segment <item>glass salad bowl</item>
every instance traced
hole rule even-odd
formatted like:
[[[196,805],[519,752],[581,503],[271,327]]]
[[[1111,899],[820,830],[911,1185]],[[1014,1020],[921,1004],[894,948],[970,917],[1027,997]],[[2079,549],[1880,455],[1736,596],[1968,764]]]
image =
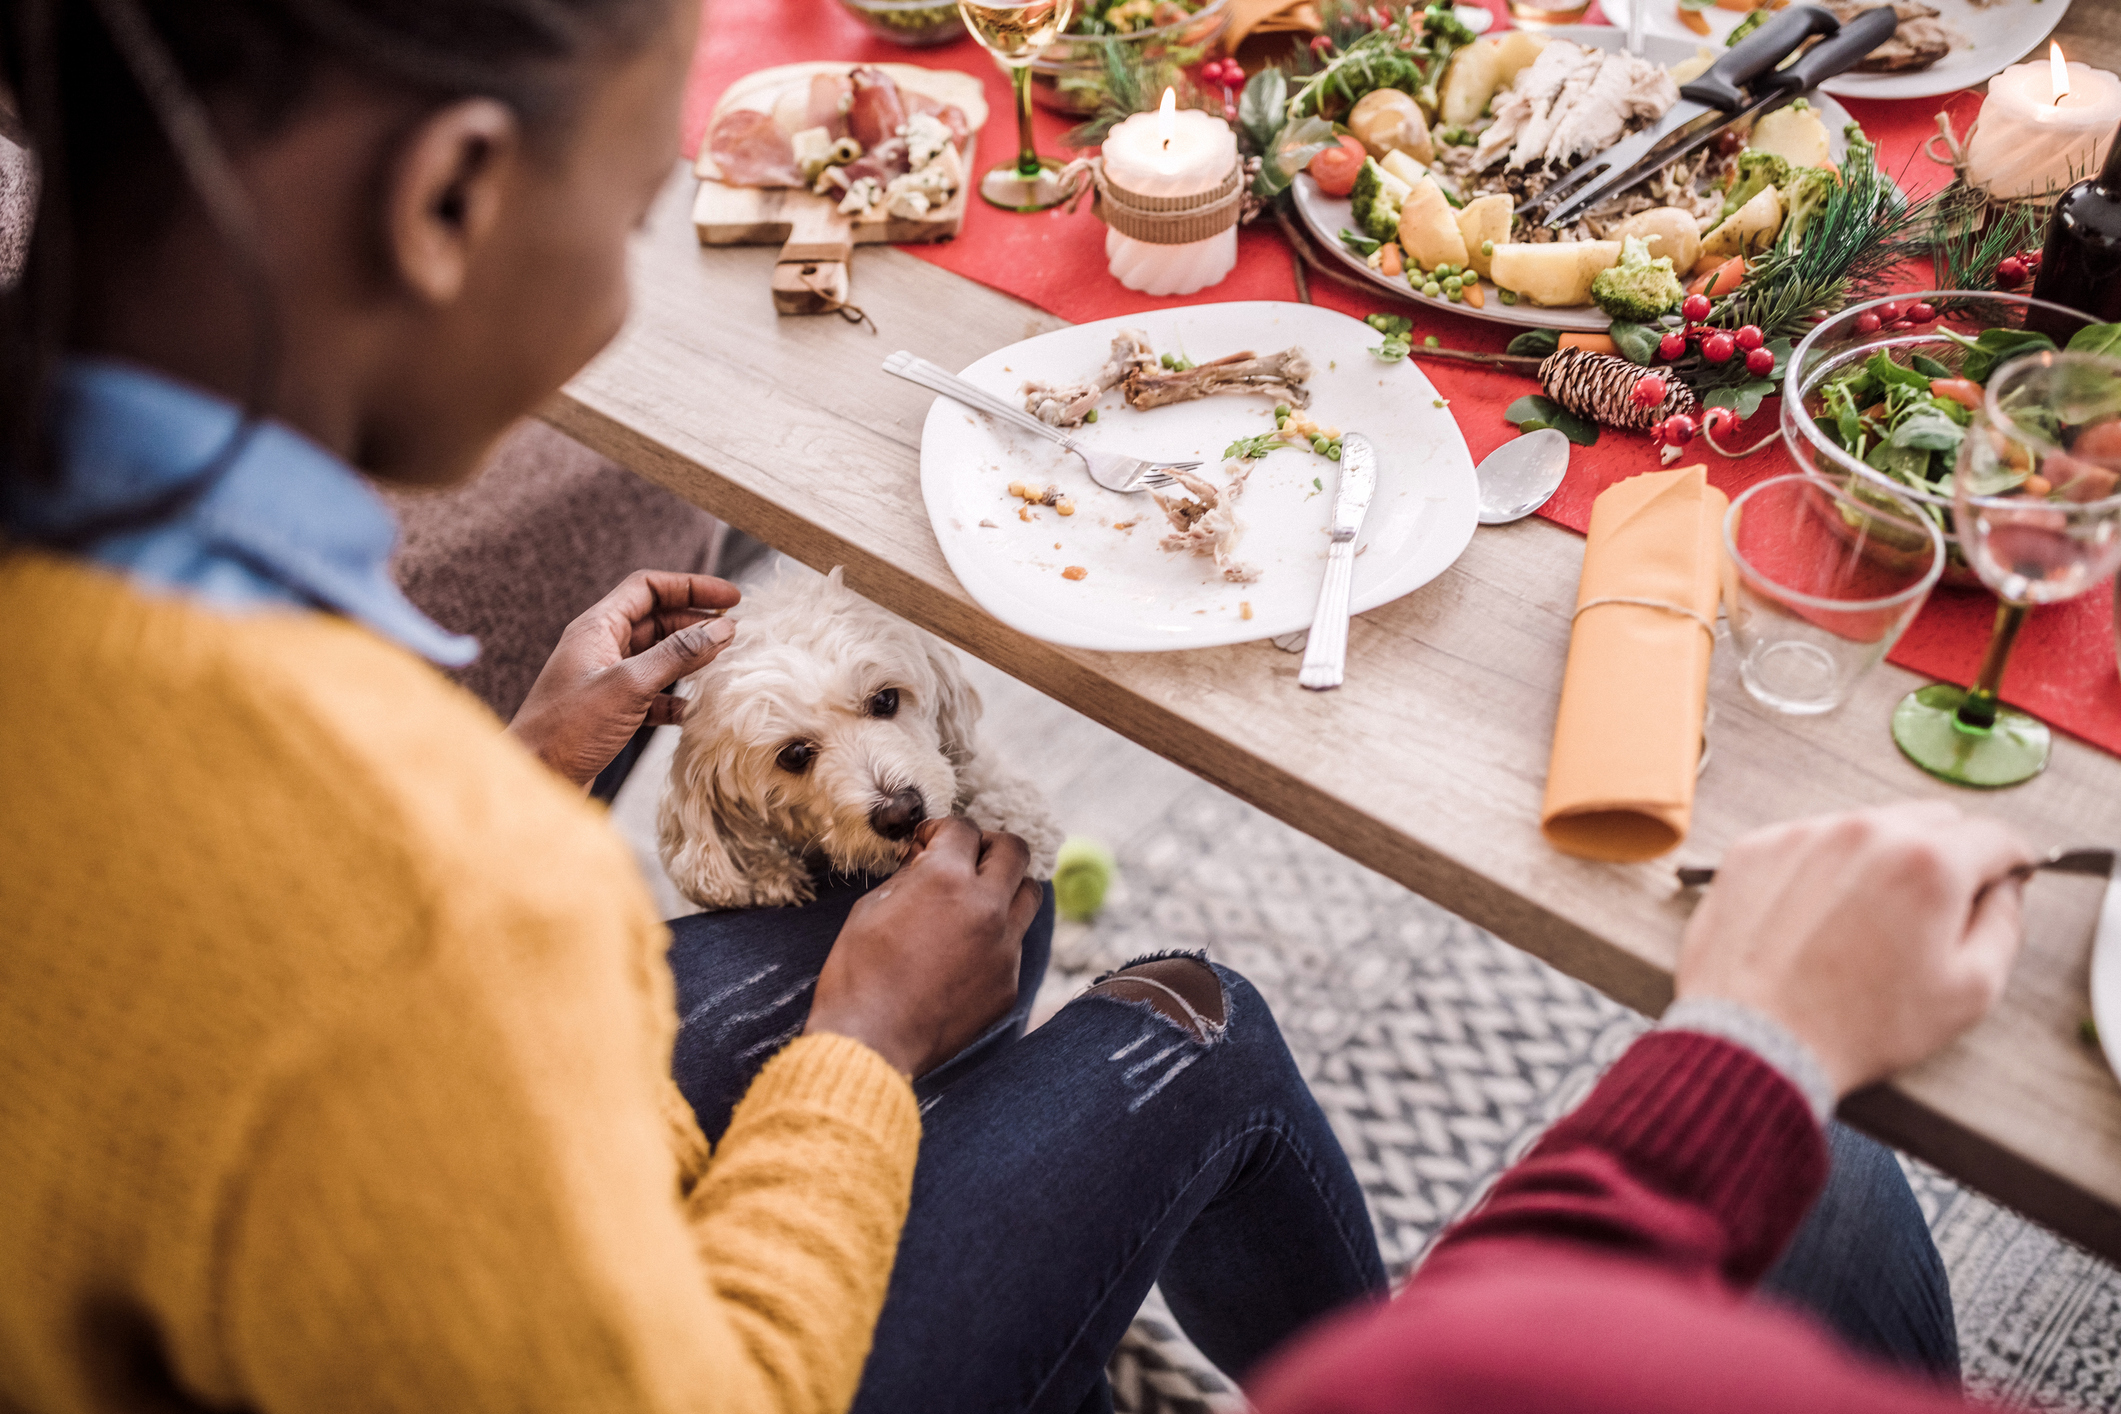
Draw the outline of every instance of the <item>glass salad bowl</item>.
[[[1222,34],[1231,19],[1231,0],[1158,0],[1152,8],[1166,11],[1166,21],[1126,33],[1093,34],[1069,32],[1043,50],[1031,65],[1034,99],[1045,109],[1075,117],[1097,114],[1106,88],[1104,46],[1113,43],[1134,47],[1143,59],[1165,58],[1172,67],[1191,67]],[[1101,7],[1086,4],[1079,13],[1087,17]]]
[[[842,6],[879,37],[908,47],[929,47],[951,42],[963,36],[965,28],[955,0],[855,0],[841,0]]]
[[[1799,465],[1840,483],[1883,485],[1903,495],[1935,520],[1945,535],[1948,555],[1942,582],[1961,587],[1981,587],[1954,533],[1953,480],[1961,443],[1988,379],[2014,357],[2048,348],[2066,349],[2073,334],[2095,321],[2082,313],[2028,297],[1995,292],[1934,291],[1892,296],[1851,306],[1814,327],[1790,357],[1783,390],[1780,431]],[[1928,399],[1913,385],[1926,378],[1932,384]],[[1957,408],[1939,410],[1938,397]],[[1883,356],[1897,372],[1873,361]]]

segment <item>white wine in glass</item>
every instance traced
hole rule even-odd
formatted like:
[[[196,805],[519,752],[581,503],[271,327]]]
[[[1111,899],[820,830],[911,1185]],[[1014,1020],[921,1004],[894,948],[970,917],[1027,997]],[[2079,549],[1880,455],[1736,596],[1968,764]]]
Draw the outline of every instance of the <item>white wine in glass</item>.
[[[974,38],[1010,72],[1016,100],[1020,150],[1015,163],[997,164],[984,175],[979,186],[982,197],[992,204],[1013,211],[1036,212],[1066,201],[1069,192],[1056,177],[1061,163],[1037,155],[1033,133],[1029,65],[1039,52],[1059,37],[1073,17],[1074,0],[1033,0],[1020,4],[993,4],[959,0],[960,13]]]

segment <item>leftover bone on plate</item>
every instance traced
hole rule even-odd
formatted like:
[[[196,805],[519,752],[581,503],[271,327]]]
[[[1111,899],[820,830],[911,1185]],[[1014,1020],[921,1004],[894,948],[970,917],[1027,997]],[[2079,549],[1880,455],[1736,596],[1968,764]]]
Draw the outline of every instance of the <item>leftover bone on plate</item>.
[[[1295,347],[1265,356],[1248,351],[1178,368],[1163,368],[1146,336],[1136,331],[1122,331],[1114,340],[1108,360],[1088,382],[1048,384],[1029,380],[1021,386],[1026,410],[1052,426],[1077,427],[1086,421],[1101,396],[1115,386],[1121,387],[1128,405],[1140,411],[1220,394],[1256,393],[1273,395],[1295,407],[1308,407],[1309,393],[1305,383],[1315,371],[1303,351]]]
[[[1151,492],[1173,528],[1159,541],[1160,548],[1168,552],[1186,551],[1213,558],[1224,579],[1234,583],[1256,582],[1260,572],[1255,567],[1235,561],[1234,552],[1243,534],[1243,526],[1235,517],[1234,506],[1243,489],[1250,468],[1242,462],[1230,463],[1230,481],[1222,491],[1196,472],[1172,468],[1173,479],[1189,494],[1182,496]]]

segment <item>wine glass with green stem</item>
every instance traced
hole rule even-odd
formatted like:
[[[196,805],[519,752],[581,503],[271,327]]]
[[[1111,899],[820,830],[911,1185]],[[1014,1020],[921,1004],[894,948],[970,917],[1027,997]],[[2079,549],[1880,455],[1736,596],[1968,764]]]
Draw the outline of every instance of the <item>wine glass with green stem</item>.
[[[1893,714],[1893,739],[1914,763],[1941,779],[1972,787],[1997,788],[2021,783],[2045,770],[2051,747],[2050,729],[2032,716],[2000,705],[1999,693],[2014,641],[2033,605],[2061,602],[2093,588],[2121,563],[2121,361],[2084,354],[2044,352],[2009,363],[1989,378],[1983,406],[1972,415],[1953,476],[1954,529],[1965,559],[2000,600],[1995,629],[1975,683],[1969,688],[1934,683],[1904,697]]]
[[[1030,63],[1065,30],[1073,15],[1074,0],[1026,0],[1022,3],[977,3],[973,0],[959,0],[959,9],[971,34],[1009,73],[1013,85],[1019,136],[1019,154],[1013,163],[999,163],[982,175],[979,194],[992,205],[1016,212],[1035,212],[1058,205],[1069,198],[1070,190],[1059,178],[1060,162],[1037,154],[1033,129]]]

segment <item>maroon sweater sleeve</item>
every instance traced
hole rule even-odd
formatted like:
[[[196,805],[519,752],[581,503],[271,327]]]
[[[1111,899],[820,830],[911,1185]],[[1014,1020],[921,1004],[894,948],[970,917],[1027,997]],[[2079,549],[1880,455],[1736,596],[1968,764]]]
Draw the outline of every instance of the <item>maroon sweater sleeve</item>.
[[[1753,1301],[1745,1292],[1781,1252],[1825,1182],[1824,1140],[1801,1093],[1758,1057],[1717,1037],[1670,1030],[1637,1041],[1581,1105],[1503,1176],[1480,1209],[1445,1234],[1398,1300],[1331,1320],[1264,1366],[1250,1391],[1261,1414],[1695,1414],[1786,1414],[1793,1410],[1912,1414],[1964,1409],[1956,1392],[1862,1362],[1804,1317]]]

